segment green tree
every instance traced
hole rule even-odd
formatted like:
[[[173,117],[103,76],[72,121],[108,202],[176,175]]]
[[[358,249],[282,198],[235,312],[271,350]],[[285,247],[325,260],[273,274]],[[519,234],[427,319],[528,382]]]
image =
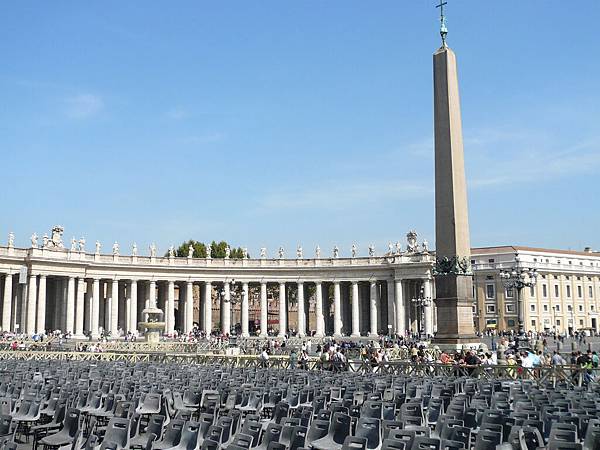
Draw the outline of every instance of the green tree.
[[[187,257],[189,253],[189,247],[191,244],[194,250],[192,256],[195,258],[205,258],[207,255],[207,244],[191,239],[190,240],[183,242],[180,246],[176,248],[175,253],[176,257]],[[211,249],[211,258],[224,258],[226,253],[225,249],[229,244],[225,241],[219,241],[221,242],[212,241],[210,245]],[[230,245],[230,258],[235,259],[239,259],[243,258],[243,251],[241,247],[233,248]],[[164,255],[168,257],[168,253]]]
[[[189,247],[191,244],[194,250],[193,255],[194,258],[206,258],[206,245],[201,242],[193,240],[188,240],[180,245],[175,251],[175,255],[178,257],[187,257],[189,253]]]

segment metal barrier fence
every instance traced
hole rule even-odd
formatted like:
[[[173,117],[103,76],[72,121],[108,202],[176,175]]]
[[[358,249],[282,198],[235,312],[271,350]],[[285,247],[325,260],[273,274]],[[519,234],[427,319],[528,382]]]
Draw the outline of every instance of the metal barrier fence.
[[[299,361],[296,365],[296,369],[344,371],[360,374],[374,373],[384,375],[398,375],[417,378],[454,377],[463,376],[487,380],[529,380],[537,384],[560,383],[572,386],[580,386],[600,379],[600,369],[587,369],[576,366],[544,366],[536,368],[524,368],[514,365],[480,366],[459,366],[447,364],[431,363],[420,364],[404,361],[393,361],[385,363],[373,364],[360,360],[351,360],[346,364],[324,363],[314,357],[309,359],[303,365]],[[145,362],[154,363],[196,365],[217,365],[234,368],[256,368],[263,367],[275,369],[290,369],[290,358],[286,356],[271,356],[266,362],[254,355],[229,356],[206,353],[158,353],[102,352],[98,353],[78,352],[0,351],[0,361],[15,359],[34,361],[45,360],[80,361],[121,361],[131,363]]]

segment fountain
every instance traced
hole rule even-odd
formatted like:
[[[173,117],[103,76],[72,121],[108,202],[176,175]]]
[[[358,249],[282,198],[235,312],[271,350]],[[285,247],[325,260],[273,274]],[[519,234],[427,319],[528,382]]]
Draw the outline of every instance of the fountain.
[[[145,329],[145,333],[146,343],[154,345],[159,344],[161,332],[165,330],[165,322],[160,320],[164,314],[162,310],[151,304],[148,308],[145,309],[141,312],[147,316],[147,321],[139,323],[140,329]]]

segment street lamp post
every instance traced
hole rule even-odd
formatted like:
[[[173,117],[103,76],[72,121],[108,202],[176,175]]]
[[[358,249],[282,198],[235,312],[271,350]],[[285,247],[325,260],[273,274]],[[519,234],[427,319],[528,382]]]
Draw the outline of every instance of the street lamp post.
[[[516,350],[520,347],[528,348],[529,344],[528,339],[525,333],[524,322],[524,308],[521,296],[522,288],[535,286],[538,275],[536,269],[520,267],[518,258],[516,255],[516,265],[510,269],[506,270],[501,270],[499,274],[505,289],[516,289],[517,300],[518,334],[515,344]]]
[[[425,316],[425,308],[431,304],[431,298],[426,298],[424,294],[424,288],[422,285],[417,298],[412,298],[411,301],[416,307],[418,316],[418,329],[419,339],[423,340],[427,338],[425,334],[424,324]]]

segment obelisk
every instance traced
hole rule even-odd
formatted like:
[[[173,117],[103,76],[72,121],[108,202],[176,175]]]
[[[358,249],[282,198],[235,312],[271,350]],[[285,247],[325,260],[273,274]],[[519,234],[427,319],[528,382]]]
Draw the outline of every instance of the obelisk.
[[[435,302],[437,309],[437,331],[434,341],[439,347],[456,349],[476,342],[473,320],[473,288],[470,260],[470,245],[462,131],[456,59],[455,54],[446,44],[446,36],[447,32],[443,7],[445,3],[440,1],[442,46],[433,54],[434,83],[435,181],[436,260],[434,275],[436,289]]]

